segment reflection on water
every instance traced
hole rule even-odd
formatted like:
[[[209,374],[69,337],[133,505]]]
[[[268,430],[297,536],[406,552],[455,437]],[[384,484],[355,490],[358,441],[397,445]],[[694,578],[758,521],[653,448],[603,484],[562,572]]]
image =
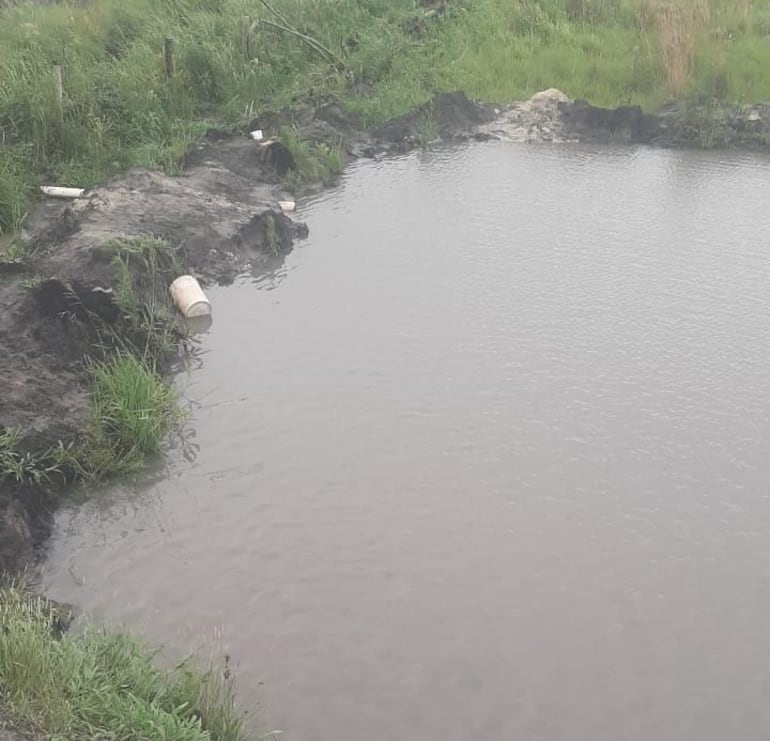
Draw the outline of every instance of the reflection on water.
[[[166,476],[140,489],[125,487],[60,515],[44,579],[51,597],[76,602],[107,621],[124,624],[180,653],[209,641],[238,661],[240,698],[291,739],[453,739],[725,741],[765,739],[770,725],[767,612],[770,607],[770,390],[770,283],[765,200],[770,174],[766,160],[724,155],[485,144],[352,167],[340,188],[299,206],[312,234],[271,276],[209,291],[215,317],[189,370],[178,379],[194,416],[189,439],[172,451]]]
[[[209,314],[205,316],[186,318],[184,320],[186,332],[191,336],[196,336],[202,334],[204,334],[210,330],[213,324],[213,316]]]

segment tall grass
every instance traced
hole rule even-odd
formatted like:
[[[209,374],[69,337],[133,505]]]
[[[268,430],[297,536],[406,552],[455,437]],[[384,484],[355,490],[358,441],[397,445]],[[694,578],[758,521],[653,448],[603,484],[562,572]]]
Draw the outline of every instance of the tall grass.
[[[133,458],[160,452],[176,405],[176,393],[164,382],[147,361],[125,354],[119,354],[109,360],[91,365],[93,414],[101,429],[121,456]]]
[[[155,665],[155,653],[139,642],[125,635],[109,635],[91,628],[80,634],[58,637],[57,615],[45,602],[15,588],[0,588],[0,706],[26,730],[49,738],[66,739],[142,739],[164,741],[240,741],[245,738],[242,716],[235,709],[232,680],[227,670],[223,676],[213,670],[200,672],[185,663],[169,673],[162,671]]]
[[[704,0],[685,0],[681,2],[672,2],[668,0],[660,0],[655,9],[660,48],[669,88],[674,96],[681,96],[686,92],[691,82],[694,71],[696,44],[700,36],[708,26],[710,19],[710,4]]]
[[[180,421],[181,412],[176,391],[157,373],[150,360],[123,353],[119,353],[106,361],[92,363],[89,369],[91,378],[92,421],[82,442],[71,451],[70,459],[77,478],[94,481],[118,474],[132,474],[142,469],[148,457],[162,453],[171,428]]]
[[[551,86],[602,104],[638,103],[648,107],[711,85],[712,60],[723,38],[728,40],[723,72],[725,98],[740,102],[764,98],[770,79],[770,0],[450,0],[443,15],[428,17],[414,0],[274,0],[274,4],[298,30],[318,40],[342,65],[280,29],[257,23],[247,51],[243,41],[243,18],[265,20],[268,14],[257,0],[92,0],[87,3],[13,3],[0,11],[0,229],[15,228],[25,216],[29,194],[43,177],[64,184],[89,185],[133,165],[174,169],[188,144],[212,123],[241,124],[266,107],[280,108],[304,99],[337,97],[371,124],[403,112],[437,92],[461,88],[475,96],[503,103]],[[53,97],[52,64],[62,64],[65,90],[63,122],[59,121]],[[164,77],[163,39],[174,38],[178,73],[171,81]]]
[[[5,231],[18,231],[26,217],[28,202],[31,195],[31,182],[30,173],[26,173],[24,167],[28,165],[29,160],[18,150],[22,148],[0,144],[0,235]]]

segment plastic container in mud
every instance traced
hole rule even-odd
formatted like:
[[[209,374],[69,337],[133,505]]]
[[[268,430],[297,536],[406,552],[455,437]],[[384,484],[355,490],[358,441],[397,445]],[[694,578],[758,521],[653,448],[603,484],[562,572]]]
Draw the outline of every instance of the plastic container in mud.
[[[174,280],[169,288],[172,299],[179,310],[187,319],[207,316],[211,316],[211,306],[200,285],[193,275],[183,275]]]
[[[279,206],[282,212],[286,213],[295,211],[296,207],[296,203],[294,201],[290,201],[279,201]]]

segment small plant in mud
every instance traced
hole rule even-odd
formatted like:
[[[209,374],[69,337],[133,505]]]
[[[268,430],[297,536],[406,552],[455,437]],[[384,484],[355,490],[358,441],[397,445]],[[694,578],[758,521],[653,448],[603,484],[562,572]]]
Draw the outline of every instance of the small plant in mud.
[[[24,437],[23,431],[14,428],[0,429],[0,484],[4,481],[14,481],[18,483],[46,483],[55,479],[66,480],[68,474],[71,449],[61,443],[36,453],[21,450]]]
[[[105,245],[106,249],[115,251],[111,264],[116,281],[115,300],[120,309],[127,314],[135,314],[142,303],[157,296],[166,287],[168,277],[179,268],[173,246],[165,240],[146,236],[130,240],[123,239],[112,240]]]
[[[28,256],[27,249],[20,239],[10,237],[8,238],[0,238],[0,264],[13,265],[22,265]]]
[[[106,248],[111,248],[118,252],[127,262],[137,260],[140,268],[146,271],[149,276],[154,276],[161,272],[165,272],[178,266],[173,245],[164,239],[145,235],[131,239],[118,239],[112,240],[106,244]]]
[[[425,111],[420,115],[417,131],[417,142],[421,149],[426,149],[438,138],[438,134],[435,117],[431,111]]]
[[[278,255],[280,251],[280,241],[278,236],[275,218],[272,213],[266,213],[263,218],[265,238],[266,242],[266,249],[268,253],[274,256]]]
[[[22,280],[22,287],[29,289],[33,289],[39,287],[43,280],[42,276],[37,275],[26,278]]]
[[[285,179],[289,185],[299,185],[303,183],[318,182],[326,184],[330,183],[337,177],[344,167],[344,156],[340,147],[331,147],[325,143],[314,144],[300,138],[294,129],[286,128],[281,131],[280,140],[290,153],[296,167],[288,173]]]
[[[35,469],[34,460],[30,454],[20,452],[18,447],[23,437],[20,431],[16,429],[3,429],[0,433],[0,483],[5,479],[11,479],[20,482],[32,475]]]
[[[158,669],[155,662],[157,652],[127,635],[112,635],[89,626],[75,635],[62,633],[62,615],[51,604],[17,587],[0,587],[0,705],[4,710],[4,720],[18,721],[21,727],[37,736],[62,739],[123,738],[164,739],[168,741],[243,741],[246,737],[243,715],[235,708],[234,684],[228,665],[218,670],[212,665],[205,671],[198,671],[188,659],[169,672]]]
[[[179,330],[173,319],[173,313],[167,288],[170,278],[180,271],[180,266],[173,246],[165,240],[149,237],[140,237],[133,240],[113,240],[105,246],[115,251],[111,264],[114,277],[114,301],[121,313],[122,323],[119,342],[131,351],[154,360],[162,360],[171,356],[177,345]],[[114,332],[113,339],[118,340],[118,334]]]
[[[728,127],[725,112],[716,100],[710,99],[704,102],[685,100],[680,105],[680,136],[685,140],[700,148],[709,149],[716,147],[728,140]]]
[[[137,310],[138,302],[135,293],[133,276],[131,274],[129,266],[127,262],[119,252],[112,258],[111,265],[115,281],[114,290],[114,299],[115,303],[124,315],[131,314]]]

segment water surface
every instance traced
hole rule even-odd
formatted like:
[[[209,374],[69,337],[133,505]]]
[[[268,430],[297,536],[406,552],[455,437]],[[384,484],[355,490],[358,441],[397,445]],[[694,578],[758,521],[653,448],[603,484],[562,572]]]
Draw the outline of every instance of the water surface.
[[[180,651],[211,645],[238,661],[240,697],[289,739],[593,741],[766,741],[770,732],[770,285],[769,161],[735,155],[480,144],[350,167],[340,187],[299,206],[312,234],[275,275],[209,292],[216,317],[191,376],[179,380],[194,409],[195,460],[172,455],[169,476],[139,491],[121,486],[102,500],[60,513],[45,576],[47,592]]]

